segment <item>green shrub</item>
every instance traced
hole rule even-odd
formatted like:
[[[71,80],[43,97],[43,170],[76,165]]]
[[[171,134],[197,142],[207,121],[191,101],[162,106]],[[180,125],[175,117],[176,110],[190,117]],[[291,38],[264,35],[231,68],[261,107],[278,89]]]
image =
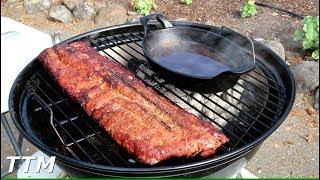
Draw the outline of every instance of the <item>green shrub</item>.
[[[319,59],[319,16],[314,17],[312,16],[305,16],[301,23],[302,27],[302,29],[296,30],[293,35],[293,40],[296,41],[301,41],[302,43],[303,50],[307,51],[312,52],[311,57],[314,59]]]
[[[155,6],[154,0],[133,0],[132,2],[132,6],[135,11],[142,15],[148,15],[150,13],[151,9],[153,9]]]
[[[240,12],[242,18],[249,17],[253,16],[257,14],[257,7],[254,1],[255,0],[247,0],[249,1],[245,2],[243,6],[241,7]]]
[[[181,0],[182,3],[188,5],[192,4],[192,0]]]

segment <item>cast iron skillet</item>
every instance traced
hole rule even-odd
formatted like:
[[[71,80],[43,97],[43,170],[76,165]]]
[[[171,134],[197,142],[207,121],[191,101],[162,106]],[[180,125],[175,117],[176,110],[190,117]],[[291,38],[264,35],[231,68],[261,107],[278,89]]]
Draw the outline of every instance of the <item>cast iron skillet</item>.
[[[236,44],[232,41],[228,40],[233,37],[226,38],[213,32],[191,27],[175,27],[160,14],[153,14],[142,17],[140,20],[144,28],[144,38],[142,42],[142,46],[144,54],[155,71],[163,78],[173,84],[181,88],[203,93],[224,91],[234,86],[241,74],[246,73],[255,68],[255,58],[253,42],[248,38],[248,42],[238,42],[241,44]],[[148,20],[157,20],[164,28],[154,31],[150,31],[148,25]],[[241,47],[244,43],[251,43],[252,51],[252,55],[244,51]]]

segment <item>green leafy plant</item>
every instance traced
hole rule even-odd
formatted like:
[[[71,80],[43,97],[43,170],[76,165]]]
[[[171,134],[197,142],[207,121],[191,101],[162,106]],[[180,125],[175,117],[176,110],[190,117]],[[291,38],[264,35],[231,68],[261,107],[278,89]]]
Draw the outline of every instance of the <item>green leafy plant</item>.
[[[154,0],[133,0],[132,2],[132,6],[135,11],[142,15],[147,15],[149,14],[151,10],[155,8],[155,4]]]
[[[293,40],[296,41],[301,41],[302,43],[303,50],[312,52],[311,57],[314,59],[319,59],[319,16],[314,17],[312,16],[305,16],[301,23],[302,27],[302,29],[296,30],[293,35]]]
[[[245,2],[243,6],[241,7],[240,12],[242,18],[249,17],[253,16],[257,14],[257,7],[254,0],[247,0],[249,1]]]
[[[192,0],[181,0],[182,3],[188,5],[192,4]]]

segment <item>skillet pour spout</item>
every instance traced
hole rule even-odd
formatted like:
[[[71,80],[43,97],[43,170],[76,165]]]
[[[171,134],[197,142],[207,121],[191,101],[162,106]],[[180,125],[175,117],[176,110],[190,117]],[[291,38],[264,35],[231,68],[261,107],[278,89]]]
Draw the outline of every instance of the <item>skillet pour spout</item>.
[[[254,45],[250,38],[246,38],[246,41],[237,39],[233,37],[220,34],[193,27],[175,27],[160,14],[153,14],[142,17],[140,20],[144,28],[144,38],[142,42],[142,46],[144,54],[152,67],[161,77],[173,84],[182,88],[198,92],[217,92],[226,90],[232,87],[237,81],[241,75],[250,71],[255,68],[255,58]],[[161,24],[162,29],[155,30],[151,31],[148,24],[149,20],[157,21]],[[252,52],[245,51],[242,47],[247,44],[251,44]],[[233,31],[224,26],[220,31]]]

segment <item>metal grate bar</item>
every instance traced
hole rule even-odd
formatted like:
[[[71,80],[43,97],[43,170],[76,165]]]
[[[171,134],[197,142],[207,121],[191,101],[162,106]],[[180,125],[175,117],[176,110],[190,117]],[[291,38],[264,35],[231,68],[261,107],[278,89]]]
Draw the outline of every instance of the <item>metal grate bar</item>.
[[[262,125],[266,127],[266,128],[270,128],[270,127],[261,121],[254,117],[250,114],[249,113],[244,111],[233,104],[226,100],[225,100],[215,93],[214,95],[220,99],[225,101],[223,102],[226,102],[231,106],[236,109],[240,112],[245,114],[251,118],[252,119],[258,122]],[[214,101],[205,95],[202,96],[205,97],[207,99],[211,102]]]
[[[240,139],[244,138],[245,134],[242,134],[240,138]],[[236,147],[240,142],[241,141],[237,141],[235,144]],[[255,122],[254,120],[252,123],[251,121],[251,126],[253,126]],[[250,129],[249,127],[246,131],[247,134]]]
[[[131,45],[127,44],[126,45],[139,54],[143,57],[145,57],[143,53],[139,51],[135,48],[134,49]],[[129,37],[128,37],[123,34],[122,35],[123,37],[129,39],[131,43],[135,43],[137,46],[141,47],[141,45],[137,43],[137,42],[133,40]],[[116,37],[114,38],[119,39],[115,36],[112,37]],[[138,37],[137,39],[139,40]]]
[[[254,127],[251,127],[249,123],[247,123],[244,119],[237,116],[233,113],[228,110],[216,102],[215,102],[211,100],[211,102],[215,104],[217,106],[222,109],[226,112],[231,115],[235,118],[241,122],[242,122],[248,126],[249,126],[256,131],[262,134],[264,133],[260,130]],[[205,104],[197,99],[198,98],[194,98],[194,99],[208,109],[216,114],[220,117],[221,117],[226,121],[231,124],[235,127],[237,127],[237,125],[232,123],[228,121],[228,119],[222,116],[218,113],[213,110]],[[249,134],[247,135],[251,137],[254,138],[252,135]],[[185,93],[187,94],[191,97],[192,97],[189,93]],[[183,92],[185,91],[183,90],[182,90]],[[202,97],[204,97],[203,95]],[[242,132],[242,129],[241,130]]]
[[[97,150],[102,157],[109,163],[113,166],[113,165],[103,154],[88,138],[93,136],[90,135],[86,136],[78,126],[74,124],[74,122],[70,120],[70,119],[60,107],[55,105],[56,108],[67,118],[68,122],[72,124],[74,128],[75,127],[78,131],[83,137],[84,138],[81,138],[75,141],[76,142],[81,142],[83,140],[87,140],[88,143],[93,146],[95,150]],[[47,99],[52,102],[51,103],[53,102],[51,98],[49,97],[48,96],[41,88],[37,88],[47,97]],[[66,146],[70,145],[70,146],[74,144],[75,143],[68,143],[70,144],[66,144]],[[35,84],[37,86],[34,81],[32,81],[34,85]],[[48,85],[50,86],[49,83]]]
[[[59,104],[65,101],[67,99],[62,99],[58,101],[55,101],[57,102],[47,104],[50,108],[51,106]],[[39,107],[37,108],[34,109],[35,112],[43,109],[42,107]]]
[[[191,94],[186,92],[185,90],[181,89],[179,90],[186,94],[190,97],[191,97],[199,103],[208,109],[212,112],[216,114],[220,117],[224,119],[225,121],[229,122],[229,123],[234,125],[234,127],[238,127],[238,126],[230,122],[229,121],[228,119],[222,116],[218,113],[216,112],[211,108],[207,106],[207,105],[200,101],[196,98],[192,97],[192,95]],[[222,109],[231,115],[245,124],[249,126],[250,126],[250,124],[246,122],[246,121],[239,117],[238,117],[233,113],[232,113],[228,110],[219,104],[211,100],[211,102],[218,106],[218,107]],[[119,46],[117,46],[121,49],[136,60],[138,61],[138,58],[133,55],[121,47]],[[264,133],[258,129],[254,127],[250,127],[252,128],[258,132],[262,134]],[[151,68],[148,64],[144,63],[143,64],[150,69]],[[249,134],[248,135],[253,138],[255,138]],[[203,97],[204,97],[201,93],[200,95]],[[111,43],[112,41],[108,39]],[[117,43],[116,43],[117,45],[119,44]],[[241,129],[240,129],[241,131],[243,130]],[[130,45],[129,47],[131,48]],[[120,41],[122,41],[121,39]]]
[[[61,120],[63,121],[59,121],[60,126],[61,125],[65,124],[69,122],[68,120]],[[74,121],[78,119],[80,117],[77,116],[69,118],[71,121]]]
[[[256,122],[257,121],[254,121],[250,124],[253,126]],[[240,141],[238,141],[234,144],[237,145],[238,145]],[[258,119],[260,115],[261,115],[263,114],[259,114],[257,115],[257,119]],[[244,138],[244,133],[243,135],[239,138]],[[248,128],[247,130],[248,132],[250,128]]]
[[[79,156],[75,153],[74,152],[71,148],[66,146],[65,148],[66,148],[68,152],[74,156],[77,160],[81,160]]]
[[[238,98],[235,97],[226,91],[227,92],[223,92],[225,93],[230,97],[236,100],[244,105],[251,110],[252,110],[259,114],[260,115],[264,116],[265,118],[273,122],[276,122],[273,120],[274,119],[264,114],[253,108]]]
[[[260,93],[256,93],[256,94],[260,99],[264,100],[269,103],[274,104],[272,105],[279,107],[277,108],[281,108],[281,106],[269,100],[267,99],[269,98],[263,97]],[[237,83],[240,87],[244,89],[249,91],[248,87],[245,86],[240,84],[241,83]],[[265,94],[269,96],[271,94]]]
[[[257,87],[256,85],[249,81],[245,79],[241,79],[243,80],[252,86],[255,87],[262,92],[273,97],[282,102],[284,102],[284,100],[280,98],[279,97],[274,95],[274,94],[268,92],[263,89]],[[260,95],[259,92],[258,95]]]
[[[109,164],[113,166],[113,163],[110,162],[107,157],[105,157],[103,153],[99,150],[97,146],[93,144],[77,125],[72,121],[70,119],[65,113],[59,106],[55,105],[56,108],[66,117],[69,122],[70,123],[74,126],[83,137],[82,139],[84,140],[85,139],[98,153],[99,151],[99,153]],[[41,88],[37,87],[36,83],[32,80],[31,80],[34,85],[46,96],[49,101],[51,101],[52,104],[53,102],[52,100]],[[77,143],[77,141],[76,141],[73,143]]]
[[[125,163],[127,167],[131,167],[132,166],[128,163],[127,162],[118,152],[113,150],[112,152],[123,162]],[[103,142],[106,140],[102,137],[101,136],[99,133],[95,132],[95,135]],[[89,125],[89,126],[93,131],[93,127]],[[108,147],[110,147],[109,144]]]
[[[104,142],[105,140],[104,138],[100,136],[98,132],[95,131],[95,130],[88,122],[84,121],[82,122],[85,122],[86,126],[90,128],[98,138]],[[42,79],[42,81],[46,83],[49,88],[57,95],[61,98],[62,98],[60,94],[46,81],[38,74],[37,74],[40,79]],[[115,151],[113,151],[114,154],[129,167],[131,167],[130,164],[127,163],[126,160],[125,161],[121,155],[120,155]],[[63,121],[63,123],[61,123],[61,125],[65,123],[71,121],[68,121],[71,120],[72,121],[76,119],[71,119],[67,117],[69,119],[69,120],[66,121]],[[73,107],[68,103],[70,102],[67,102],[70,107]],[[93,145],[90,141],[89,143]],[[78,116],[77,118],[79,118]]]
[[[130,35],[131,37],[128,37],[124,35],[126,37],[131,40],[132,43],[134,43],[142,49],[142,45],[138,43],[136,42],[138,41],[133,41],[135,40],[131,39],[132,36],[135,36],[139,41],[140,43],[142,40],[142,39],[136,35],[131,33]],[[138,51],[137,52],[143,56],[144,58],[144,54],[142,52]]]
[[[77,143],[78,141],[78,143],[82,141],[87,140],[87,139],[92,137],[96,135],[94,133],[92,134],[87,135],[82,138],[76,140]],[[68,147],[69,147],[75,144],[73,143],[75,142],[71,142],[65,145]]]
[[[118,152],[113,150],[112,152],[124,163],[125,163],[127,167],[131,167],[132,166],[128,163],[127,162]],[[95,135],[97,136],[95,137],[98,137],[101,141],[102,142],[107,141],[98,133],[100,132],[95,132],[95,131],[91,125],[89,125],[86,121],[87,126],[92,130],[93,130]],[[109,147],[110,147],[108,143],[107,145]]]
[[[227,122],[231,124],[234,127],[238,129],[242,132],[245,133],[245,131],[237,126],[237,124],[231,123],[233,121],[230,121],[226,118],[221,115],[221,114],[216,112],[216,111],[213,110],[205,104],[197,99],[198,98],[194,98],[194,100],[195,100],[202,105],[223,119]],[[247,125],[249,125],[248,123],[243,120],[243,119],[238,117],[232,113],[228,110],[223,107],[217,103],[212,101],[212,102],[220,108],[227,112],[234,117],[242,122]],[[254,127],[250,127],[256,130],[258,132],[262,134],[264,133],[258,129]],[[188,92],[187,94],[184,90],[180,90],[185,93],[191,97],[192,97]],[[248,134],[246,134],[252,138],[255,138],[252,135]]]
[[[251,99],[251,98],[244,94],[243,93],[242,95],[240,91],[233,87],[231,89],[235,91],[240,94],[241,94],[241,95],[242,96],[251,101],[257,104],[263,108],[264,108],[269,111],[275,114],[277,114],[277,112],[276,112],[268,107],[267,107],[259,102],[255,100]]]
[[[267,77],[259,72],[255,70],[254,70],[250,72],[253,72],[258,75],[268,80],[269,81],[273,82],[275,84],[281,88],[283,87],[279,85],[278,82],[268,77]]]
[[[54,117],[56,116],[53,116],[53,120],[54,120],[56,124],[58,124],[60,128],[61,129],[65,132],[76,145],[86,156],[92,163],[96,163],[95,162],[91,157],[79,144],[66,129],[61,125],[59,125],[58,120]],[[33,92],[29,92],[31,91],[27,89],[27,90],[31,95],[32,93]],[[41,103],[38,99],[37,97],[36,100],[37,101],[41,104]],[[44,110],[45,108],[47,112],[50,113],[45,107]],[[33,84],[35,83],[33,82],[32,82]]]
[[[117,54],[123,59],[130,63],[138,69],[143,73],[148,76],[151,77],[151,76],[143,71],[137,66],[128,60],[119,53],[116,51],[111,47],[110,46],[99,39],[97,39],[99,42],[103,44]],[[169,89],[163,86],[163,84],[159,82],[155,79],[154,79],[156,82],[167,90],[169,91],[184,102],[185,103],[197,111],[202,114],[202,112],[193,106],[178,95],[173,92]],[[235,138],[239,139],[238,137],[228,130],[220,125],[221,124],[217,123],[209,117],[207,115],[203,114],[205,117],[209,119],[225,131],[229,133],[230,134],[232,134]],[[98,48],[105,53],[105,54],[113,59],[121,65],[126,68],[126,67],[112,56],[106,52],[105,51],[105,50],[100,47],[100,46],[93,42],[97,48]],[[143,79],[142,79],[139,77],[143,82],[148,83]],[[242,141],[245,143],[248,143],[244,141]],[[160,91],[159,93],[161,93]],[[237,127],[236,125],[235,127]]]
[[[260,83],[278,92],[278,93],[282,93],[279,89],[266,83],[266,82],[261,81],[261,80],[254,76],[250,73],[246,74],[246,75],[254,79]],[[282,87],[276,84],[280,89]]]

